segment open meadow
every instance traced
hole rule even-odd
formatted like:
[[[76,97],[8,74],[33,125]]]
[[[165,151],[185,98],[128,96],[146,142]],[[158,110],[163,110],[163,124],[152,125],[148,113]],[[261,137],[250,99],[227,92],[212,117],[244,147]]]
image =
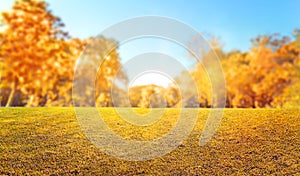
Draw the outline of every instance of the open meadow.
[[[300,109],[226,109],[220,125],[213,138],[205,146],[199,147],[199,139],[210,109],[199,109],[199,116],[192,132],[187,139],[173,151],[161,157],[146,161],[128,161],[110,156],[102,152],[86,138],[79,125],[73,108],[1,108],[0,113],[0,175],[88,175],[102,174],[107,175],[186,175],[190,174],[197,175],[261,175],[265,174],[284,175],[296,175],[300,173]],[[129,124],[118,116],[113,108],[98,109],[105,115],[104,120],[115,133],[124,138],[135,140],[149,140],[157,138],[168,132],[176,123],[176,109],[167,109],[164,116],[149,126],[139,127]],[[181,109],[188,119],[189,112],[196,111],[196,109]],[[147,113],[148,109],[134,109],[139,113]],[[161,111],[160,108],[153,111]]]

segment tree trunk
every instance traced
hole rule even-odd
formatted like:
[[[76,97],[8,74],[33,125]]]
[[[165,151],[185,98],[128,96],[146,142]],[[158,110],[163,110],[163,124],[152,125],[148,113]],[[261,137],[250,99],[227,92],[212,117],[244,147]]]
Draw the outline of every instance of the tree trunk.
[[[252,97],[252,108],[256,108],[255,103],[255,99],[256,98]]]
[[[9,107],[13,99],[15,92],[15,83],[13,83],[13,87],[11,91],[7,102],[5,107]]]
[[[29,100],[27,102],[26,107],[32,107],[34,99],[34,95],[30,95],[29,98]]]

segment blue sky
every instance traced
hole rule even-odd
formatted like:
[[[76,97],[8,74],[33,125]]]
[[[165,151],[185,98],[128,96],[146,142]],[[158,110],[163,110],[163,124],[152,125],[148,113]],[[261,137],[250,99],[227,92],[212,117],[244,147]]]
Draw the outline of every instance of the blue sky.
[[[54,14],[61,17],[66,26],[66,30],[70,32],[72,36],[83,38],[99,34],[104,29],[120,21],[134,17],[146,15],[161,15],[177,19],[193,27],[200,32],[207,32],[221,38],[224,45],[225,50],[239,49],[244,50],[248,50],[250,43],[250,39],[260,34],[269,34],[279,32],[284,35],[290,35],[295,28],[300,28],[300,1],[296,0],[238,0],[211,0],[207,1],[203,0],[188,1],[180,0],[48,0],[50,7]],[[0,10],[9,8],[13,0],[0,0]]]
[[[275,0],[268,0],[264,1],[258,0],[245,1],[239,0],[211,0],[207,1],[201,0],[196,1],[162,0],[146,0],[142,1],[138,0],[131,0],[127,1],[113,0],[100,1],[96,0],[79,1],[65,0],[51,0],[50,3],[50,8],[53,9],[54,13],[62,17],[68,28],[74,36],[83,37],[97,34],[107,27],[120,21],[133,17],[147,15],[160,15],[175,18],[193,27],[200,32],[207,32],[212,34],[221,38],[224,44],[224,50],[230,50],[235,49],[248,50],[250,43],[250,39],[260,34],[268,34],[278,32],[288,36],[296,27],[300,28],[300,1],[294,0],[281,1]]]
[[[103,0],[75,0],[49,0],[50,7],[56,15],[59,15],[67,25],[67,29],[74,36],[83,38],[91,35],[95,35],[107,27],[125,19],[146,15],[161,15],[177,19],[193,27],[200,32],[207,32],[221,38],[224,44],[224,50],[230,50],[235,49],[248,50],[250,43],[250,39],[260,34],[269,34],[279,32],[284,35],[290,35],[295,28],[300,28],[300,1],[296,0],[264,0],[266,1],[258,0],[211,0],[207,1],[201,0],[194,1],[174,0]]]

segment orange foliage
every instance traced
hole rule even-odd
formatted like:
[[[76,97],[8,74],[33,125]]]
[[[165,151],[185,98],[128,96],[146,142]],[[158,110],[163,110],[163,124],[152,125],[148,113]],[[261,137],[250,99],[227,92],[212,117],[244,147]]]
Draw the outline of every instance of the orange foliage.
[[[241,107],[245,108],[268,107],[273,107],[282,106],[282,102],[279,97],[285,97],[284,93],[288,87],[294,83],[295,78],[299,78],[296,70],[299,69],[299,49],[296,44],[296,42],[290,42],[289,37],[281,37],[277,35],[273,35],[269,36],[262,36],[253,40],[253,46],[250,51],[243,53],[237,51],[229,53],[221,58],[226,81],[227,97],[227,107]],[[209,81],[203,67],[200,62],[192,73],[193,73],[199,90],[199,103],[204,100],[210,104],[210,100],[212,96],[209,91]],[[207,107],[207,104],[203,106]]]
[[[113,40],[104,38],[103,36],[92,38],[86,40],[87,44],[84,52],[81,57],[77,66],[78,68],[78,74],[74,81],[75,86],[79,86],[77,89],[83,91],[81,95],[73,95],[80,98],[83,106],[94,106],[96,101],[96,106],[103,107],[112,106],[113,104],[112,100],[111,93],[112,88],[117,89],[119,88],[114,82],[116,78],[125,85],[127,84],[127,78],[125,73],[121,68],[121,64],[119,56],[117,52],[117,43]],[[117,97],[120,95],[115,95],[113,96]],[[93,97],[95,97],[95,101]]]
[[[1,86],[4,92],[10,92],[9,96],[1,95],[2,101],[6,103],[6,106],[15,105],[38,106],[50,105],[55,104],[55,101],[60,101],[59,104],[66,105],[70,104],[71,100],[70,96],[73,66],[82,46],[81,42],[77,39],[70,39],[67,33],[60,29],[64,26],[59,18],[51,14],[47,9],[47,5],[44,1],[30,0],[25,0],[21,1],[16,1],[11,11],[2,14],[5,23],[7,27],[1,36],[3,40],[0,51],[0,58],[2,58],[4,68],[2,73]]]

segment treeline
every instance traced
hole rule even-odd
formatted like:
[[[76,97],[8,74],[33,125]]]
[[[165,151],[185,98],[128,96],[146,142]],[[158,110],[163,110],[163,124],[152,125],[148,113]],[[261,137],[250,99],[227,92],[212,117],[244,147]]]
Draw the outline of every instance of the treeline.
[[[116,73],[120,64],[119,56],[115,47],[111,52],[108,57],[104,56],[107,51],[118,44],[113,40],[107,39],[102,37],[92,38],[81,40],[70,37],[68,33],[63,30],[64,25],[59,17],[53,15],[48,8],[48,4],[42,1],[36,0],[20,0],[15,2],[11,10],[1,14],[1,24],[4,28],[0,33],[1,46],[0,51],[1,80],[0,85],[1,92],[0,99],[1,106],[26,106],[30,107],[43,106],[73,106],[72,101],[80,98],[85,100],[85,106],[96,104],[90,101],[92,97],[96,96],[96,102],[101,106],[110,106],[110,96],[109,92],[111,85],[110,80]],[[88,89],[81,95],[72,95],[72,90],[73,86],[85,86],[87,78],[92,70],[98,70],[97,61],[103,61],[102,69],[97,72],[96,92]],[[74,69],[79,56],[88,43],[93,43],[94,45],[101,46],[101,50],[97,51],[90,51],[94,48],[90,47],[85,53],[89,56],[89,60],[83,60],[81,64],[85,69],[81,69],[80,77],[78,80],[78,85],[73,85],[74,73]]]
[[[213,50],[203,52],[198,56],[202,59],[189,71],[184,71],[175,79],[178,88],[172,87],[178,93],[171,97],[175,103],[170,107],[204,107],[209,108],[218,106],[212,102],[213,98],[221,93],[226,94],[226,102],[225,106],[228,108],[249,108],[282,107],[300,107],[300,31],[295,29],[294,37],[280,36],[279,34],[258,36],[257,38],[252,39],[252,45],[250,50],[245,52],[235,51],[227,53],[223,51],[219,40],[213,37],[210,40]],[[208,71],[203,62],[209,65],[214,55],[218,56],[223,70],[223,74],[220,78],[224,77],[226,84],[226,90],[215,88],[216,93],[213,90],[210,77],[208,75]],[[195,54],[201,48],[201,40],[196,39],[191,44]],[[151,102],[149,94],[142,97],[138,94],[140,101],[147,99],[148,102]],[[148,86],[148,93],[150,88]],[[162,103],[160,106],[164,106]]]
[[[93,106],[106,107],[110,106],[135,107],[215,107],[211,100],[214,95],[206,69],[201,62],[196,64],[195,68],[188,72],[184,72],[176,78],[177,87],[164,88],[152,85],[148,86],[134,87],[129,90],[123,88],[129,84],[126,74],[122,69],[119,55],[117,51],[118,43],[112,39],[108,39],[101,36],[82,40],[72,37],[63,29],[64,25],[59,17],[53,15],[48,8],[48,4],[42,1],[32,0],[18,0],[10,11],[1,13],[1,24],[4,28],[0,32],[0,39],[1,43],[0,54],[1,79],[0,86],[0,100],[1,106],[26,106],[30,107],[45,106],[74,106]],[[215,53],[219,56],[226,82],[226,107],[235,107],[251,108],[262,107],[294,107],[300,105],[300,32],[296,30],[293,38],[278,35],[262,36],[253,39],[251,49],[246,52],[235,51],[227,53],[223,51],[219,41],[212,39],[211,42]],[[209,62],[212,50],[203,54],[201,59]],[[90,76],[94,74],[96,78],[95,82],[91,82]],[[197,47],[197,41],[191,44]],[[73,74],[76,66],[77,73]],[[79,91],[72,92],[75,88]],[[84,52],[78,60],[83,50]]]
[[[227,53],[224,53],[216,41],[213,41],[215,53],[219,56],[222,65],[226,83],[226,107],[248,108],[279,107],[299,107],[300,103],[300,31],[295,29],[294,37],[280,36],[279,34],[258,36],[258,37],[252,40],[252,45],[250,50],[245,52],[235,51]],[[207,107],[214,106],[211,102],[213,94],[211,87],[210,81],[202,64],[200,62],[194,70],[190,72],[196,82],[199,93],[197,100],[198,104]],[[204,54],[203,59],[209,60],[210,55],[207,55],[208,59]]]

